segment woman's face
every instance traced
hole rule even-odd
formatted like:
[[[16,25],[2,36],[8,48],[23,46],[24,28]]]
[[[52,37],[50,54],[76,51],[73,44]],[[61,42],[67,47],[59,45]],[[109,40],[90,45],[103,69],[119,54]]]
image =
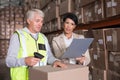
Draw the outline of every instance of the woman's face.
[[[74,21],[72,19],[68,18],[67,18],[64,23],[64,33],[67,34],[71,34],[76,26]]]

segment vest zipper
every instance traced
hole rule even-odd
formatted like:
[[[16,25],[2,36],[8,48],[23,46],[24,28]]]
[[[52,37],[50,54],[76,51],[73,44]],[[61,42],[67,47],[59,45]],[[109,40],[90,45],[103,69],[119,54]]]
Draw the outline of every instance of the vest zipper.
[[[37,40],[30,34],[30,35],[35,41],[37,52],[39,52],[39,50],[37,46],[37,43],[38,37]]]
[[[38,45],[37,44],[37,40],[35,40],[37,52],[39,52]]]

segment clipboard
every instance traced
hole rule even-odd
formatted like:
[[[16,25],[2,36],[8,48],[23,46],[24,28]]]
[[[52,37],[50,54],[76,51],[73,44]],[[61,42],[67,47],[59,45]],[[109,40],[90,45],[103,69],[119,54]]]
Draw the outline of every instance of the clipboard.
[[[66,51],[61,58],[76,58],[82,56],[82,54],[84,54],[88,49],[90,45],[93,41],[93,38],[85,38],[83,39],[73,39],[72,43],[70,45],[67,49]]]

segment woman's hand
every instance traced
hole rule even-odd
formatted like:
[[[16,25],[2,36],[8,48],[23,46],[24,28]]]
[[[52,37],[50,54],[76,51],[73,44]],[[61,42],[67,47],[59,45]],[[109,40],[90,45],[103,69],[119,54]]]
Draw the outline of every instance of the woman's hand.
[[[83,65],[83,64],[85,60],[85,56],[80,57],[76,58],[76,61],[81,64]]]
[[[67,67],[68,66],[61,61],[57,60],[53,63],[53,67],[56,67],[67,68]]]

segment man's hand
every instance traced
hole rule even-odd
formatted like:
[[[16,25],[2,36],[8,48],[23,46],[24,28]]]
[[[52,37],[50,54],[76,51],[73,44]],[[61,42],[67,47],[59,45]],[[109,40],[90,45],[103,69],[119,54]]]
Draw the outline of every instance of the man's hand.
[[[63,63],[60,61],[56,60],[53,64],[53,67],[56,67],[67,68],[67,65]]]
[[[30,57],[26,57],[25,60],[26,65],[29,66],[33,66],[39,62],[41,60],[38,58]]]

